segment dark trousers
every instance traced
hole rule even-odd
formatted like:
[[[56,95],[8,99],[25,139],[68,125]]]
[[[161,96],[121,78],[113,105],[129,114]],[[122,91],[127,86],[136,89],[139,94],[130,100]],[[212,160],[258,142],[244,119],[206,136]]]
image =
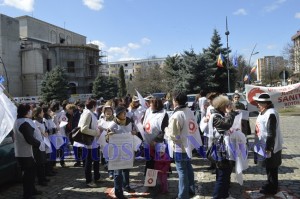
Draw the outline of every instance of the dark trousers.
[[[216,181],[213,194],[213,198],[216,199],[226,198],[229,197],[230,178],[232,171],[232,167],[228,167],[230,168],[221,168],[223,169],[217,168],[216,171]]]
[[[125,188],[129,187],[129,169],[125,169],[121,170],[115,170],[114,173],[114,182],[115,194],[117,198],[122,198],[123,196],[123,188]]]
[[[100,179],[100,173],[99,169],[100,159],[100,152],[99,148],[96,148],[92,149],[87,149],[87,156],[82,158],[85,158],[85,173],[86,183],[88,183],[92,182],[92,165],[93,167],[94,175],[94,179],[95,181]]]
[[[268,183],[267,183],[266,187],[268,191],[277,190],[278,188],[278,167],[272,168],[267,168],[266,166],[267,179]]]
[[[83,147],[79,147],[73,146],[73,149],[76,162],[79,163],[82,161],[83,161],[84,164],[84,160],[83,157],[86,157],[87,155],[87,149]]]
[[[35,187],[35,180],[36,166],[33,157],[17,157],[17,159],[20,165],[23,172],[22,180],[23,186],[23,197],[24,199],[31,198],[36,190]]]

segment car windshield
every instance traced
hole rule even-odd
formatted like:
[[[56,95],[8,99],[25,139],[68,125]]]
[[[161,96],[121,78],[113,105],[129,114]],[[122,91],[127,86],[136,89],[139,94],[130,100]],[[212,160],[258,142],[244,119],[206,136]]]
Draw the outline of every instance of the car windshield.
[[[154,96],[156,98],[160,99],[164,98],[166,94],[164,93],[153,93],[152,96]]]
[[[194,102],[196,97],[197,96],[187,96],[188,98],[188,100],[186,101],[190,102]]]

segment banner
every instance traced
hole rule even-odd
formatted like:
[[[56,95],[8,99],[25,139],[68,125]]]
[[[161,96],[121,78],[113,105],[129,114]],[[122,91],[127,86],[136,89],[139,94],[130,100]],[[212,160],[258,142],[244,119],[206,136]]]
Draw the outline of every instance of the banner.
[[[300,105],[300,83],[296,83],[298,84],[286,85],[288,86],[274,87],[266,87],[250,85],[246,84],[245,86],[246,96],[246,100],[251,104],[255,106],[256,106],[256,102],[253,99],[253,97],[258,96],[262,93],[268,93],[270,96],[273,103],[276,108],[288,107],[289,106]]]

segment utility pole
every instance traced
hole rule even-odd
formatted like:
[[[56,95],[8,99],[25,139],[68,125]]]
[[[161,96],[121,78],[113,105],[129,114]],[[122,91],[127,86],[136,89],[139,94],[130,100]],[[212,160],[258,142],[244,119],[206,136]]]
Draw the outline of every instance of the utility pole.
[[[227,60],[226,65],[227,69],[228,83],[228,93],[230,93],[230,77],[229,62],[229,48],[228,39],[230,32],[228,30],[227,15],[226,18],[226,30],[225,34],[227,39]]]

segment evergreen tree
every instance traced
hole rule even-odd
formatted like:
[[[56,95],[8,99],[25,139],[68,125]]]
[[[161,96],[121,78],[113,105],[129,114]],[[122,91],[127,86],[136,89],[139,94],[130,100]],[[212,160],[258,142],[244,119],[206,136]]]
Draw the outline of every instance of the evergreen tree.
[[[119,70],[119,74],[118,87],[118,97],[122,97],[126,96],[127,93],[126,88],[125,78],[124,69],[122,65]]]
[[[176,56],[169,56],[166,58],[164,70],[165,83],[167,90],[171,92],[175,91],[188,92],[188,88],[189,82],[187,81],[191,78],[189,73],[188,68],[185,67],[183,63],[183,57],[179,55],[174,55]]]
[[[107,100],[111,99],[117,96],[117,83],[116,78],[103,76],[100,72],[93,83],[93,88],[92,92],[94,97],[98,99],[101,97],[102,97]]]
[[[217,30],[215,28],[211,39],[211,43],[209,47],[207,49],[203,49],[203,51],[205,58],[207,62],[207,76],[209,77],[210,81],[207,82],[209,91],[216,91],[221,93],[225,93],[228,92],[228,84],[227,67],[226,69],[227,63],[227,59],[225,58],[227,55],[227,49],[222,47],[223,45],[221,42],[221,38]],[[225,62],[224,64],[223,62],[223,67],[217,67],[217,59],[220,53],[224,56]],[[230,67],[231,73],[231,77],[233,74],[232,69]],[[230,48],[229,50],[228,54],[230,52]],[[231,79],[232,83],[233,79]]]
[[[52,100],[57,100],[61,101],[65,100],[69,98],[68,89],[68,83],[66,79],[65,71],[62,67],[58,66],[57,66],[51,71],[46,73],[45,78],[42,82],[41,85],[41,94],[43,101],[48,102]]]

